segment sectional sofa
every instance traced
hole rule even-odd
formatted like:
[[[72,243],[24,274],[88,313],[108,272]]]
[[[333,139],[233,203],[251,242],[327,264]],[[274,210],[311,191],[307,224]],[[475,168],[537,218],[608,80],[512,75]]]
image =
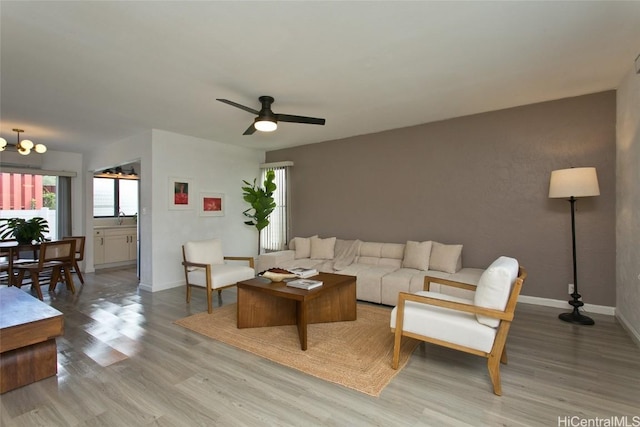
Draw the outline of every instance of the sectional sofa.
[[[297,267],[314,268],[321,272],[351,275],[356,277],[356,291],[358,300],[393,306],[397,304],[398,292],[415,292],[423,290],[425,275],[476,285],[485,269],[462,267],[462,245],[450,245],[431,241],[398,243],[388,243],[370,242],[313,236],[308,238],[296,237],[292,239],[287,250],[262,254],[258,258],[257,272],[276,267],[287,269]],[[460,297],[473,298],[470,291],[432,284],[430,290]]]

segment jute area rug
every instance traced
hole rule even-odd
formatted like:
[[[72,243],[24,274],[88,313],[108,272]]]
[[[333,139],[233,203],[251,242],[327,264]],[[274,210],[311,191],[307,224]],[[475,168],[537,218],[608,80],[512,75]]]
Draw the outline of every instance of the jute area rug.
[[[399,369],[395,370],[391,367],[394,337],[389,328],[390,308],[358,304],[357,309],[357,320],[353,321],[313,324],[308,326],[308,351],[301,351],[296,325],[255,328],[238,329],[236,325],[236,303],[214,309],[212,315],[204,312],[178,320],[175,323],[190,330],[310,375],[377,397],[398,372],[404,367],[419,341],[403,337]]]

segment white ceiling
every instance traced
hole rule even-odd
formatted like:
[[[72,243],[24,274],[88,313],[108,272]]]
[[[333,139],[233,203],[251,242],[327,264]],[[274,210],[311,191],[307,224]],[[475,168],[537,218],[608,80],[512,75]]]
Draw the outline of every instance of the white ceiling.
[[[82,152],[154,128],[231,144],[270,150],[414,125],[448,118],[616,88],[640,51],[640,2],[481,2],[220,2],[216,1],[172,2],[163,1],[43,2],[1,1],[0,5],[1,135],[11,142],[15,141],[14,127],[24,128],[23,138],[45,143],[53,150]],[[223,97],[259,110],[259,95],[275,96],[274,112],[327,118],[326,126],[281,123],[276,132],[242,136],[254,116],[214,100]]]

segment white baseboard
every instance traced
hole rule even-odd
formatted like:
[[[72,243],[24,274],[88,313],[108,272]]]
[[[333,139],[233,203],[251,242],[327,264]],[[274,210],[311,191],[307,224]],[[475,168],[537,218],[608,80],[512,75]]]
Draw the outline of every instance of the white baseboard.
[[[143,291],[152,292],[153,292],[153,287],[149,284],[144,283],[140,282],[138,285],[138,288]]]
[[[622,314],[618,312],[615,317],[619,320],[623,327],[629,334],[638,346],[640,346],[640,331],[634,328],[631,324]]]
[[[544,298],[523,295],[519,295],[518,302],[565,309],[572,308],[568,303],[567,300],[559,300]],[[615,307],[597,305],[585,303],[583,308],[584,312],[615,316],[616,312]]]
[[[152,285],[140,282],[138,286],[139,289],[144,291],[151,292],[156,292],[169,289],[178,287],[185,286],[185,281],[178,281],[174,282],[165,283],[160,285],[152,286]]]

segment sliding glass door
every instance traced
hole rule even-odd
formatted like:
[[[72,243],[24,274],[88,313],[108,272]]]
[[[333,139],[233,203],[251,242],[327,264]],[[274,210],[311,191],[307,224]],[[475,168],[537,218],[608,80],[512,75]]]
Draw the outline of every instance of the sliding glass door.
[[[35,217],[42,217],[49,223],[49,232],[44,236],[51,239],[57,239],[70,232],[70,178],[46,175],[19,173],[0,173],[0,218],[20,218],[29,219]]]

